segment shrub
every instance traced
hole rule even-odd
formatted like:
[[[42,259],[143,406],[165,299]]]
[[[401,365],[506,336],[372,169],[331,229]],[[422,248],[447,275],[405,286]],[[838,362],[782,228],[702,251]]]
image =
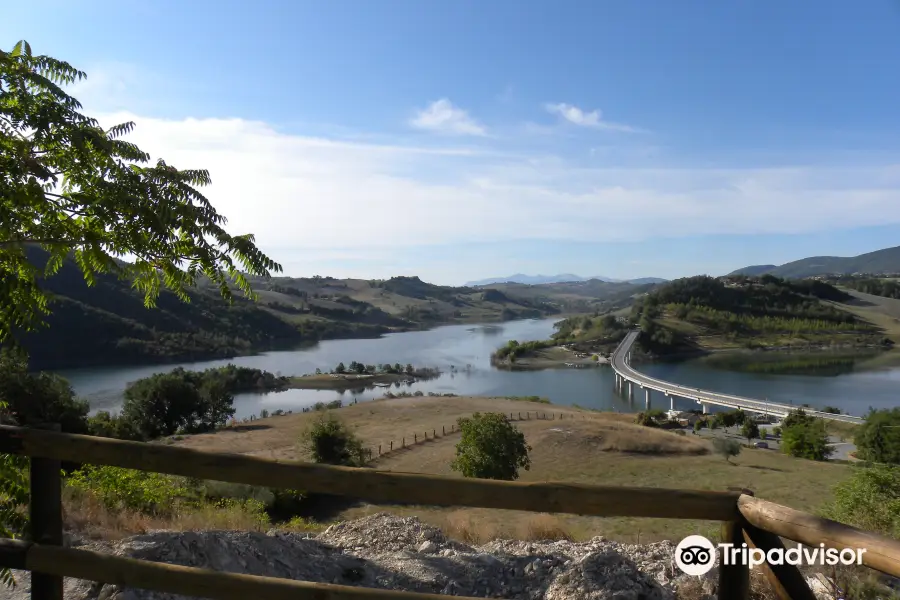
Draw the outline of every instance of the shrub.
[[[22,352],[5,348],[0,354],[0,403],[5,404],[4,413],[11,416],[15,422],[21,425],[30,425],[42,423],[59,423],[63,432],[72,433],[88,433],[87,416],[89,409],[88,402],[76,399],[72,387],[64,378],[54,374],[29,372],[27,358]]]
[[[745,419],[742,425],[741,430],[741,436],[746,437],[749,443],[753,438],[757,438],[761,435],[757,423],[750,419]]]
[[[371,458],[371,450],[363,447],[361,442],[352,431],[332,413],[325,413],[315,420],[306,432],[302,435],[301,442],[316,462],[335,465],[354,466],[364,466]]]
[[[900,467],[889,465],[875,465],[856,469],[851,477],[837,484],[833,492],[834,500],[823,507],[822,512],[825,517],[868,531],[873,531],[892,538],[900,538]]]
[[[171,514],[175,510],[177,500],[188,496],[188,490],[175,478],[162,474],[108,466],[87,465],[69,476],[67,480],[69,486],[94,494],[110,510],[124,509],[149,514]]]
[[[511,423],[505,415],[498,413],[476,413],[470,417],[460,418],[458,422],[462,437],[456,448],[456,456],[450,467],[465,477],[505,480],[517,480],[519,468],[530,470],[530,459],[528,454],[531,449],[526,443],[524,435]]]
[[[858,449],[857,455],[860,459],[883,463],[900,464],[900,407],[889,410],[870,411],[866,418],[865,422],[859,429],[854,437],[854,441]]]
[[[93,416],[88,418],[88,433],[95,436],[128,440],[138,440],[142,439],[140,432],[135,429],[133,423],[119,414],[112,414],[107,411],[100,411]]]
[[[639,412],[636,417],[635,422],[636,424],[649,427],[659,427],[659,423],[647,412]]]
[[[713,447],[716,453],[721,454],[729,463],[731,457],[739,455],[741,450],[741,446],[737,441],[723,438],[715,438],[713,441]]]
[[[834,451],[832,447],[828,445],[828,436],[824,422],[812,417],[810,421],[796,422],[790,426],[785,426],[782,431],[781,448],[784,453],[795,457],[821,461],[826,460]]]

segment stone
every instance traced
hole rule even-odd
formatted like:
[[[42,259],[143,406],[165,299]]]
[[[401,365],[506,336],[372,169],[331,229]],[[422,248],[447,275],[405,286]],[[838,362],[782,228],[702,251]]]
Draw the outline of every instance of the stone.
[[[437,550],[437,546],[433,542],[429,541],[424,541],[418,548],[418,552],[423,553],[432,553]]]

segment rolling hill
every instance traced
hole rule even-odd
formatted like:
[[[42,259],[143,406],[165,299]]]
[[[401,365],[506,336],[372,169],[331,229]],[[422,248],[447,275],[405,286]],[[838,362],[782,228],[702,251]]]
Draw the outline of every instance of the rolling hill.
[[[900,272],[900,246],[863,254],[853,257],[822,256],[805,258],[778,266],[772,265],[760,265],[747,267],[734,271],[729,275],[748,275],[752,276],[768,274],[783,278],[801,278],[824,275],[851,274],[857,273],[876,274],[890,274]]]
[[[514,291],[433,285],[411,276],[374,281],[323,277],[301,278],[282,277],[250,279],[259,299],[255,303],[237,296],[231,305],[221,299],[213,286],[203,282],[190,291],[191,303],[183,303],[171,293],[163,292],[155,309],[145,309],[142,295],[114,276],[100,276],[93,287],[87,287],[76,264],[67,261],[57,274],[42,281],[42,286],[53,295],[52,313],[46,320],[50,327],[17,336],[29,353],[33,369],[52,369],[119,364],[146,364],[230,357],[279,348],[292,347],[325,339],[374,337],[388,332],[424,329],[442,324],[497,321],[548,316],[564,311],[577,311],[586,304],[584,298],[546,289],[539,295]],[[43,268],[48,255],[40,248],[29,248],[30,261]]]
[[[540,275],[533,276],[522,274],[517,274],[507,277],[501,277],[484,279],[465,283],[466,285],[474,287],[508,283],[515,283],[531,285],[536,285],[562,283],[583,282],[594,280],[612,283],[629,283],[637,285],[652,283],[663,283],[667,280],[661,278],[651,277],[647,277],[628,280],[620,280],[602,276],[583,277],[572,274],[562,274],[550,276]]]

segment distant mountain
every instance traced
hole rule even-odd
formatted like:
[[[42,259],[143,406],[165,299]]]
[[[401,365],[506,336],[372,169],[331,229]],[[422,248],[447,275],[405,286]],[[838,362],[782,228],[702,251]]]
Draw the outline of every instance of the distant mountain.
[[[779,266],[770,264],[771,265],[755,265],[742,268],[732,272],[728,275],[734,275],[757,276],[767,273],[777,268]]]
[[[807,258],[787,263],[779,266],[769,265],[762,265],[746,267],[730,274],[758,275],[767,274],[785,278],[801,278],[821,275],[838,274],[870,273],[875,274],[900,272],[900,246],[867,253],[853,257],[820,256]]]
[[[667,280],[659,278],[649,277],[630,280],[625,280],[615,279],[604,276],[599,276],[583,277],[573,274],[568,273],[549,276],[541,275],[532,276],[523,274],[517,274],[506,277],[499,277],[467,282],[465,285],[470,287],[490,285],[504,283],[516,283],[530,285],[536,285],[562,283],[583,282],[593,280],[597,280],[605,282],[626,283],[631,283],[637,285],[641,285],[651,283],[665,283]]]

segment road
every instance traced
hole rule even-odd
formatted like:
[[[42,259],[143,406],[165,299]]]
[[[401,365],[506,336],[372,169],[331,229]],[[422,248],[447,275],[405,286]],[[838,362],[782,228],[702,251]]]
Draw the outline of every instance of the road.
[[[615,372],[625,379],[645,389],[657,390],[669,396],[674,396],[708,404],[784,416],[799,407],[795,405],[788,405],[694,388],[650,377],[632,368],[628,362],[628,355],[641,330],[630,331],[613,353],[610,362]],[[860,424],[865,421],[860,417],[843,414],[835,414],[804,408],[807,414],[820,418]]]

